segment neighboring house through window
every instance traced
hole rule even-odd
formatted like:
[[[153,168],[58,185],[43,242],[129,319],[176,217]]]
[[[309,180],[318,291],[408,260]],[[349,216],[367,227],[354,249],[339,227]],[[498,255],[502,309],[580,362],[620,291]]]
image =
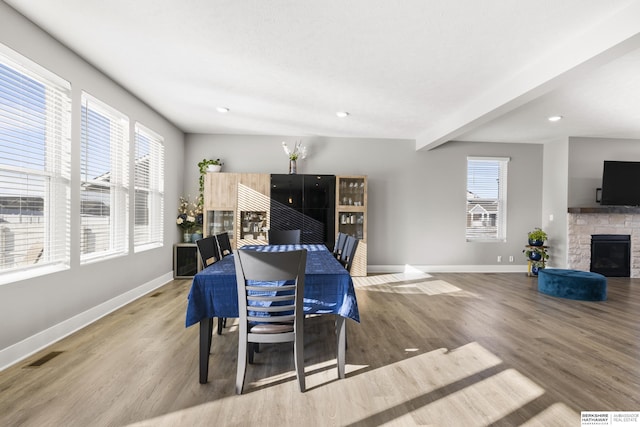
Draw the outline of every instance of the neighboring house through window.
[[[0,283],[69,267],[70,253],[70,180],[71,88],[68,82],[5,46],[0,44]]]
[[[508,158],[467,157],[467,172],[466,237],[467,241],[506,241],[506,218],[507,170]]]
[[[164,194],[164,147],[162,137],[138,123],[135,126],[135,175],[134,212],[134,248],[136,252],[155,247],[162,246],[163,242]]]
[[[126,254],[128,249],[129,163],[129,122],[126,116],[83,91],[82,95],[81,140],[81,186],[80,199],[81,203],[80,240],[81,264],[111,256]]]

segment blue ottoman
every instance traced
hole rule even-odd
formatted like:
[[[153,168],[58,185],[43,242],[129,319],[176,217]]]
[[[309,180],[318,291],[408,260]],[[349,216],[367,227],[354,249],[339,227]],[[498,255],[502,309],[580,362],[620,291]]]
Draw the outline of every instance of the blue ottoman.
[[[538,291],[545,294],[558,297],[576,300],[593,301],[603,301],[607,299],[607,281],[606,277],[598,273],[577,270],[559,269],[541,269],[538,274]]]

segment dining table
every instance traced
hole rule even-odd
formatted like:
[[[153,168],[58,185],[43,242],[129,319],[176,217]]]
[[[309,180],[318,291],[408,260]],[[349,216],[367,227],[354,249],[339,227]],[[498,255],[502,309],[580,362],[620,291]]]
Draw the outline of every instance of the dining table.
[[[304,315],[336,315],[336,354],[338,377],[345,378],[346,340],[346,318],[360,323],[360,318],[353,281],[349,273],[323,243],[287,245],[247,245],[237,250],[251,250],[277,252],[304,249],[308,251],[305,271],[304,304]],[[186,328],[199,323],[199,381],[203,384],[208,382],[209,357],[212,343],[213,318],[239,318],[237,285],[233,252],[203,269],[194,276],[188,298],[186,314]]]

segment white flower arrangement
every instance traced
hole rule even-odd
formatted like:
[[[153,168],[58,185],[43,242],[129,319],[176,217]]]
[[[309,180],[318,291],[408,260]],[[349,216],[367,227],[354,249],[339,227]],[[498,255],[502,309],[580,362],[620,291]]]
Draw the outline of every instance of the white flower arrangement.
[[[180,197],[179,209],[178,210],[179,213],[176,220],[176,224],[185,231],[188,232],[194,228],[202,224],[202,205],[196,202],[190,202],[188,197]]]
[[[290,160],[298,160],[298,159],[302,160],[306,158],[306,147],[302,146],[302,142],[300,141],[296,142],[293,150],[290,150],[285,142],[283,140],[282,145],[285,153],[286,153]]]

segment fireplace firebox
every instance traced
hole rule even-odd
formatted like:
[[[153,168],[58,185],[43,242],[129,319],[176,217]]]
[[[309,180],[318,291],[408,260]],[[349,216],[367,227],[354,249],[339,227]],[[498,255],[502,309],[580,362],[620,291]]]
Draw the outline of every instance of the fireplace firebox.
[[[590,271],[598,273],[608,277],[630,277],[630,250],[631,242],[630,235],[606,234],[591,235],[591,256]]]

